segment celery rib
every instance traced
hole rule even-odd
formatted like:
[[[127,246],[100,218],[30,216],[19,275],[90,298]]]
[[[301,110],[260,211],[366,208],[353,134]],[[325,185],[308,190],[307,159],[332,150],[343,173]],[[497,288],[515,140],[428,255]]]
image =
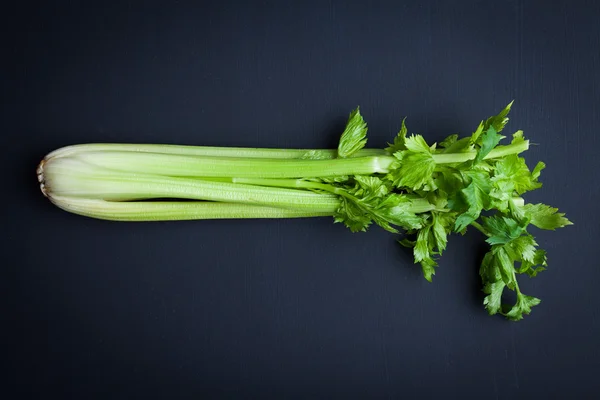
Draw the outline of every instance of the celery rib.
[[[342,189],[334,186],[330,184],[326,184],[318,182],[307,181],[300,179],[265,179],[259,178],[255,179],[249,178],[239,178],[226,178],[228,182],[236,184],[242,184],[264,186],[270,187],[291,188],[317,190],[334,194],[345,197],[349,197],[347,193]],[[415,195],[407,195],[411,202],[410,211],[417,214],[432,211],[436,207],[424,198],[419,197]]]
[[[79,144],[62,147],[48,154],[46,158],[61,157],[90,152],[121,151],[136,153],[148,153],[177,155],[223,157],[242,158],[302,159],[309,157],[319,159],[333,159],[339,156],[336,149],[293,149],[271,148],[252,148],[183,145],[163,144],[97,143]],[[353,155],[353,157],[378,156],[387,154],[383,149],[362,149]]]
[[[222,157],[202,155],[157,153],[141,151],[126,151],[127,145],[99,145],[78,145],[58,150],[47,157],[46,163],[54,160],[77,159],[91,165],[132,174],[146,174],[173,177],[203,177],[214,178],[225,177],[278,179],[297,178],[312,178],[350,175],[368,175],[382,173],[388,173],[398,160],[392,156],[367,156],[331,159],[260,158],[239,156]],[[475,158],[477,152],[459,152],[461,153],[433,154],[432,156],[436,164],[444,164],[461,163]],[[505,146],[498,146],[484,158],[489,159],[517,153],[527,150],[529,143],[525,141],[521,143]],[[113,150],[102,150],[103,146],[114,148]],[[192,147],[199,152],[204,147]],[[153,145],[145,145],[143,148],[151,148]],[[160,149],[161,145],[154,145]]]
[[[244,204],[225,203],[221,202],[191,201],[180,202],[176,201],[122,202],[114,202],[102,200],[51,195],[49,198],[52,203],[64,211],[92,218],[116,221],[168,221],[191,220],[228,219],[263,219],[323,217],[332,216],[336,207],[332,206],[327,210],[321,207],[317,210],[299,210]]]
[[[387,172],[391,164],[395,162],[395,158],[390,156],[372,157],[362,157],[330,160],[278,159],[248,158],[224,158],[208,156],[196,156],[169,154],[139,153],[117,151],[105,151],[103,152],[89,152],[72,155],[67,158],[76,158],[86,163],[118,171],[180,177],[229,177],[234,176],[252,178],[289,178],[371,174]]]
[[[528,150],[529,146],[529,140],[524,140],[523,142],[507,145],[500,145],[490,151],[483,159],[485,160],[499,158],[512,154],[518,154]],[[460,163],[475,159],[477,152],[475,151],[470,151],[466,152],[450,153],[432,154],[433,158],[436,164],[447,164]]]

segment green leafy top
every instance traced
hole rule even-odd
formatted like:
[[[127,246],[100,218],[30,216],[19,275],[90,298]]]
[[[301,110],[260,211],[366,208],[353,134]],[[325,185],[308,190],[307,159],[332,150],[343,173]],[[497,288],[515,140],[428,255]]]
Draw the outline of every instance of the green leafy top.
[[[512,107],[514,100],[513,100],[502,110],[498,114],[494,116],[489,117],[484,123],[483,130],[487,130],[491,127],[497,132],[501,132],[509,121],[508,115]]]
[[[538,179],[546,164],[540,162],[531,171],[520,153],[528,144],[521,131],[515,132],[508,147],[498,145],[507,137],[500,134],[507,124],[512,101],[499,113],[481,122],[472,134],[461,138],[458,134],[452,134],[438,144],[428,144],[421,134],[409,134],[404,119],[396,137],[385,150],[396,159],[387,174],[347,177],[343,180],[325,182],[340,196],[341,203],[334,220],[343,223],[353,232],[364,231],[373,223],[393,233],[404,230],[404,237],[398,242],[413,249],[415,263],[420,264],[425,278],[430,282],[435,274],[439,258],[446,248],[450,233],[464,234],[472,226],[484,234],[490,249],[481,261],[480,274],[485,296],[483,303],[489,314],[501,314],[512,320],[519,320],[531,312],[531,308],[539,304],[540,300],[522,293],[517,282],[517,275],[535,276],[547,267],[546,251],[542,250],[527,229],[532,225],[540,229],[552,230],[573,224],[555,208],[544,204],[526,204],[521,196],[542,186]],[[338,148],[338,157],[348,157],[365,146],[367,127],[357,108],[350,116]],[[516,302],[512,305],[504,304],[503,296],[505,289],[516,291]]]
[[[394,154],[398,161],[387,177],[396,187],[414,190],[424,189],[425,190],[431,190],[433,183],[433,175],[436,165],[435,161],[432,155],[433,151],[421,135],[412,135],[404,139],[405,150],[396,151]]]
[[[405,123],[406,118],[403,118],[400,131],[394,139],[393,143],[388,146],[385,150],[392,154],[406,149],[405,140],[406,140],[407,130]]]
[[[338,156],[342,158],[350,157],[365,146],[367,142],[366,136],[367,132],[367,126],[361,115],[358,106],[350,115],[345,129],[340,139],[338,147]]]

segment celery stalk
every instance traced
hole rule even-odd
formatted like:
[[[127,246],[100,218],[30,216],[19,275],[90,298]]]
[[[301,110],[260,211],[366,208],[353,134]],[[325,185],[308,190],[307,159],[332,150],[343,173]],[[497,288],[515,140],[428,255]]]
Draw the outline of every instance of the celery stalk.
[[[164,201],[114,202],[102,200],[59,196],[53,195],[49,200],[55,205],[64,211],[83,216],[106,220],[119,221],[167,221],[190,220],[227,219],[268,219],[279,218],[283,219],[332,216],[336,210],[334,204],[328,210],[322,207],[315,211],[309,210],[299,210],[260,206],[254,205],[199,201]]]
[[[296,159],[308,158],[317,159],[333,159],[339,156],[336,149],[294,149],[227,147],[183,145],[163,144],[101,143],[87,143],[67,146],[58,149],[48,154],[47,158],[59,157],[88,152],[123,151],[138,153],[148,153],[195,156],[246,158]],[[358,157],[386,155],[385,151],[381,149],[368,148],[359,150],[353,157]]]
[[[39,166],[38,175],[43,192],[48,195],[115,201],[129,201],[161,198],[195,200],[221,201],[231,203],[242,203],[320,212],[326,212],[339,203],[337,196],[310,192],[310,191],[219,182],[173,176],[168,177],[135,172],[129,173],[96,166],[85,163],[76,158],[63,157],[49,160]]]

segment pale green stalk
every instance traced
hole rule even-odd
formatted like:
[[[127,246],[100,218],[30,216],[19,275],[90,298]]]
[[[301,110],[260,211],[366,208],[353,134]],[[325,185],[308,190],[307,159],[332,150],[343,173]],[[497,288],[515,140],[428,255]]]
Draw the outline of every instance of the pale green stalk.
[[[370,156],[332,159],[298,159],[239,157],[222,157],[185,154],[149,153],[151,152],[118,150],[118,145],[113,145],[114,150],[91,150],[93,147],[82,146],[52,153],[45,159],[48,161],[62,159],[76,159],[88,164],[124,172],[180,177],[228,177],[251,178],[309,178],[356,175],[386,174],[396,165],[397,159],[392,156]],[[437,164],[452,164],[461,163],[475,158],[476,151],[431,155]],[[491,159],[517,153],[527,150],[529,143],[525,141],[521,143],[495,147],[484,159]]]
[[[272,187],[289,188],[316,190],[335,194],[347,198],[354,198],[347,191],[343,189],[330,184],[309,181],[301,179],[274,179],[252,178],[239,178],[205,178],[209,180],[215,179],[221,182],[228,182],[236,184],[252,185]],[[411,202],[411,211],[415,213],[422,213],[435,210],[435,206],[428,202],[427,200],[416,195],[406,195]]]
[[[82,198],[77,198],[51,195],[49,200],[58,207],[68,212],[98,219],[117,221],[166,221],[189,220],[228,219],[274,219],[318,217],[332,216],[337,206],[332,204],[328,210],[320,206],[317,211],[305,210],[297,210],[244,204],[198,201],[155,201],[119,202]]]
[[[89,152],[120,151],[179,155],[221,157],[245,158],[297,159],[304,158],[332,159],[338,156],[337,150],[333,149],[295,149],[228,147],[181,145],[159,144],[99,143],[71,145],[56,150],[48,154],[47,158],[60,157]],[[380,155],[387,155],[383,149],[362,149],[353,155],[353,157],[375,156]]]
[[[115,151],[75,153],[65,157],[60,157],[55,159],[76,159],[91,165],[132,173],[141,173],[166,176],[193,177],[229,177],[234,176],[252,178],[283,178],[314,177],[348,175],[364,175],[376,173],[385,173],[396,159],[389,156],[377,156],[337,159],[316,160],[298,159],[275,159],[219,157]]]
[[[72,197],[113,201],[126,201],[161,198],[219,201],[223,202],[253,204],[317,212],[326,212],[339,203],[338,196],[313,193],[309,191],[218,182],[190,178],[168,177],[137,173],[125,173],[91,165],[69,157],[52,159],[40,165],[38,172],[38,178],[44,193],[63,197]]]

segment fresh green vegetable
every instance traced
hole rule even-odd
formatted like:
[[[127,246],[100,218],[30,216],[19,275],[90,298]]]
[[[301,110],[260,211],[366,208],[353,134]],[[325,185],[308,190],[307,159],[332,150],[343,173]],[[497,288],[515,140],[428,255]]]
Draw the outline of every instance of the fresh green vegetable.
[[[236,148],[147,144],[84,144],[65,147],[48,154],[41,162],[37,170],[42,192],[59,208],[83,216],[116,221],[143,221],[242,218],[297,218],[329,216],[354,232],[366,231],[373,223],[392,233],[402,234],[401,244],[412,249],[415,262],[421,266],[425,279],[431,282],[452,233],[465,234],[470,226],[484,234],[490,249],[481,262],[480,273],[485,298],[483,302],[489,314],[501,314],[512,320],[520,320],[540,303],[540,299],[521,293],[516,276],[523,273],[533,278],[547,267],[546,253],[527,230],[531,226],[551,231],[572,224],[561,212],[547,205],[526,203],[522,196],[527,192],[542,187],[539,176],[546,164],[539,162],[531,171],[521,154],[530,147],[521,130],[515,132],[508,144],[500,145],[511,107],[511,103],[499,113],[481,122],[472,134],[461,138],[455,133],[437,144],[429,144],[421,134],[408,134],[404,119],[397,137],[384,149],[367,149],[367,126],[358,108],[351,113],[337,149],[282,149]],[[516,304],[504,304],[503,295],[506,289],[516,292]]]

